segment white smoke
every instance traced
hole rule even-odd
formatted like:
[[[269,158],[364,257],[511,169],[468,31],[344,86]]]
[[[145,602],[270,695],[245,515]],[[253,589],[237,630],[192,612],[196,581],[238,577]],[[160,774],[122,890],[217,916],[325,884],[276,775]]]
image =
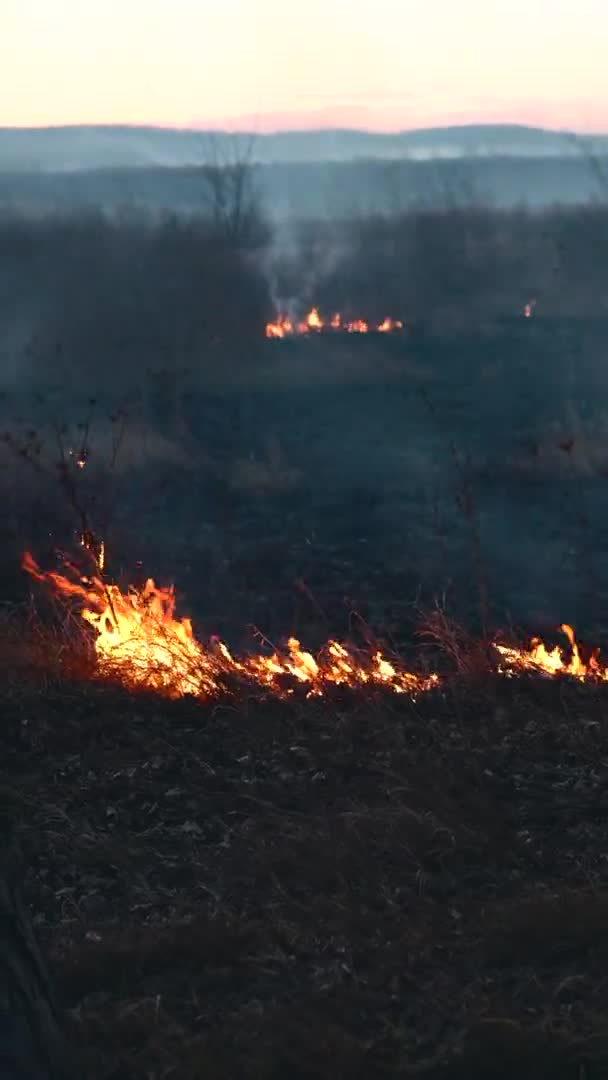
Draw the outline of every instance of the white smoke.
[[[270,293],[275,311],[297,322],[314,306],[322,306],[322,295],[324,283],[337,269],[347,253],[348,245],[343,236],[339,239],[325,223],[322,229],[316,223],[295,222],[291,221],[276,231],[274,242],[263,255],[263,270],[268,280]]]

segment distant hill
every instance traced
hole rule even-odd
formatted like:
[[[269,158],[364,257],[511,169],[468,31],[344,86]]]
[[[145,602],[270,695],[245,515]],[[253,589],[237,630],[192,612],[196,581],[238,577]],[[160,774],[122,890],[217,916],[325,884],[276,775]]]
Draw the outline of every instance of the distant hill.
[[[581,154],[565,156],[494,156],[393,160],[379,159],[259,164],[256,171],[256,184],[267,213],[276,222],[307,218],[328,219],[344,216],[356,217],[371,212],[400,212],[414,207],[441,208],[459,203],[505,207],[524,205],[534,209],[553,204],[582,204],[599,197],[606,199],[608,184],[601,181],[602,174],[608,178],[608,157],[594,159],[598,169]],[[190,166],[172,167],[158,166],[108,167],[79,171],[23,170],[0,170],[0,212],[13,211],[40,214],[98,208],[110,212],[116,209],[136,208],[154,214],[169,210],[181,214],[204,213],[207,202],[199,168]]]
[[[580,136],[518,125],[466,125],[423,129],[386,134],[346,129],[292,131],[255,135],[251,144],[253,159],[265,164],[290,164],[324,162],[345,162],[369,159],[406,160],[508,156],[531,158],[565,157],[608,154],[608,135]],[[153,127],[109,125],[105,126],[71,126],[47,128],[0,128],[0,172],[78,172],[105,168],[176,167],[193,166],[210,159],[212,143],[221,159],[234,152],[235,141],[245,147],[252,138],[248,135]]]

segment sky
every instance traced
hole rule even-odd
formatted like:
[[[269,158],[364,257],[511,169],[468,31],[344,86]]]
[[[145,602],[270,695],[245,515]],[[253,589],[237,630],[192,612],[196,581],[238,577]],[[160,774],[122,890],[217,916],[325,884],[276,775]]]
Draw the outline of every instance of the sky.
[[[287,128],[339,126],[390,131],[452,123],[511,122],[590,132],[608,132],[608,79],[604,73],[608,46],[608,0],[308,0],[298,3],[288,0],[0,0],[0,125],[17,127],[87,123],[113,123],[244,127],[259,131]]]

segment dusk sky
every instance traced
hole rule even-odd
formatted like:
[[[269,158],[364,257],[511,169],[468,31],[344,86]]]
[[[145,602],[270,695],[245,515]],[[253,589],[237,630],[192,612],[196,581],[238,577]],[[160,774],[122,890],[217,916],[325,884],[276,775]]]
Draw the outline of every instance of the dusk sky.
[[[227,123],[260,131],[284,127],[341,125],[386,130],[450,123],[504,121],[599,132],[608,130],[608,1],[599,0],[309,0],[305,3],[275,0],[0,0],[0,125],[23,126],[83,123],[129,123],[183,126]]]

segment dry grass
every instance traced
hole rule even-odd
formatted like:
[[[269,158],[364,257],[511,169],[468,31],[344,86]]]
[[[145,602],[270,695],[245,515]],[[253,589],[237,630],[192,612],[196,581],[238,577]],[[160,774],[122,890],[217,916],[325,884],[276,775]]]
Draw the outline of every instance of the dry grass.
[[[132,416],[117,424],[105,419],[94,422],[84,435],[81,424],[66,425],[59,436],[57,431],[48,425],[34,432],[12,422],[3,424],[0,441],[0,468],[5,472],[14,469],[17,458],[25,453],[34,458],[40,468],[50,471],[55,468],[60,453],[71,459],[78,458],[83,448],[88,469],[124,472],[140,469],[167,466],[186,468],[200,468],[201,462],[193,462],[187,448],[174,439],[166,437],[149,422],[141,417]]]
[[[233,462],[228,471],[228,485],[236,491],[258,496],[295,491],[301,488],[303,479],[302,471],[290,466],[280,442],[277,438],[267,437],[265,451],[262,457],[251,456],[247,458],[240,458]]]
[[[244,362],[231,369],[229,381],[220,360],[215,368],[209,367],[199,373],[197,379],[199,386],[229,395],[260,389],[292,390],[296,393],[313,385],[327,388],[329,392],[339,392],[340,388],[354,386],[380,380],[386,383],[402,383],[406,381],[428,382],[433,380],[433,373],[423,367],[412,354],[391,356],[384,345],[378,343],[377,336],[357,336],[355,341],[348,335],[331,339],[325,336],[262,342],[254,364]]]
[[[33,602],[23,605],[6,604],[0,610],[0,667],[7,685],[12,685],[17,693],[24,682],[44,683],[73,678],[81,680],[90,678],[94,675],[95,660],[91,634],[77,614],[62,602],[47,600],[47,618],[42,619]]]
[[[595,476],[608,477],[608,415],[601,411],[591,420],[583,420],[572,406],[565,410],[566,415],[548,424],[529,445],[511,458],[509,464],[512,469],[530,475],[543,475],[561,477],[578,476],[582,478]]]

